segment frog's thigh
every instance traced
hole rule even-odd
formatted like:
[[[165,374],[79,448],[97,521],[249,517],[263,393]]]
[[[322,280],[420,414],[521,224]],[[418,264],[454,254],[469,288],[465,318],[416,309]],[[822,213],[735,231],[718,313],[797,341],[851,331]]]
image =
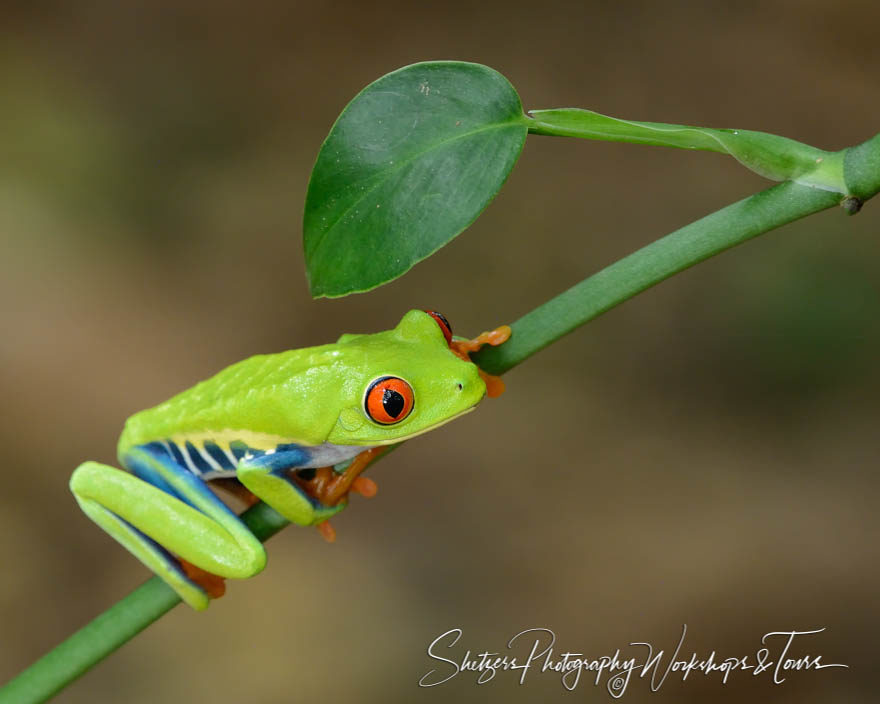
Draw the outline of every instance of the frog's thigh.
[[[302,450],[279,451],[243,459],[237,469],[237,477],[244,486],[287,519],[295,524],[307,526],[322,522],[345,508],[345,501],[333,507],[324,505],[304,492],[302,488],[288,476],[288,471],[302,466],[309,456]]]
[[[138,447],[128,452],[123,459],[125,466],[147,482],[154,483],[166,491],[170,490],[178,499],[171,505],[180,525],[172,527],[161,524],[162,537],[151,536],[192,564],[216,575],[232,578],[247,578],[262,570],[266,562],[265,550],[260,542],[229,507],[208,488],[204,481],[166,456]],[[186,552],[174,547],[175,534],[186,532],[180,539]]]
[[[182,581],[190,584],[164,548],[203,569],[223,577],[244,578],[259,572],[265,564],[265,552],[261,544],[216,496],[211,495],[218,506],[210,506],[206,497],[181,493],[193,506],[124,471],[94,462],[86,462],[76,470],[71,479],[71,488],[84,511],[116,539],[164,579],[188,601],[178,587]],[[220,507],[230,515],[222,515]],[[230,518],[240,525],[235,527]]]
[[[116,474],[121,474],[136,482],[152,487],[112,467],[93,462],[86,462],[75,470],[71,479],[70,486],[81,508],[89,517],[164,581],[189,605],[198,610],[206,609],[210,601],[204,590],[186,577],[176,560],[163,548],[138,529],[102,504],[108,492],[116,495],[118,499],[131,501],[131,497],[142,491],[139,487],[134,487],[138,493],[129,493],[128,487],[115,485]],[[105,493],[101,487],[109,487]]]

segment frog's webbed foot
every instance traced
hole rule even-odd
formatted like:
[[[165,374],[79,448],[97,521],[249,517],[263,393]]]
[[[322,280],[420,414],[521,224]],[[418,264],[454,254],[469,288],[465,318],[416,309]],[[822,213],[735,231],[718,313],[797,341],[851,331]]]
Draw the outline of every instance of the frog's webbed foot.
[[[366,477],[358,476],[352,483],[350,491],[357,493],[366,498],[371,498],[376,495],[378,488],[376,482]],[[325,520],[315,525],[319,532],[326,542],[331,543],[335,542],[336,538],[336,532],[329,520]]]
[[[472,340],[460,339],[453,339],[449,344],[451,349],[457,356],[466,361],[471,361],[469,354],[477,351],[487,344],[494,346],[500,345],[507,341],[511,334],[511,328],[505,324],[490,331],[484,332]],[[487,388],[487,394],[491,399],[499,396],[505,391],[505,385],[500,377],[488,373],[478,367],[478,371]]]
[[[375,496],[378,490],[377,484],[372,480],[360,475],[372,460],[384,452],[387,447],[372,447],[359,453],[341,473],[334,471],[332,467],[324,467],[311,470],[299,470],[294,475],[296,482],[312,497],[326,506],[335,506],[347,498],[348,494],[353,491],[367,498]],[[315,525],[327,542],[335,542],[336,533],[329,521],[325,520]]]
[[[341,473],[334,471],[332,467],[317,468],[311,472],[304,470],[297,471],[297,481],[313,498],[328,506],[335,506],[346,497],[351,489],[368,497],[375,495],[377,489],[375,482],[359,476],[372,460],[387,449],[383,446],[369,448],[358,454]]]

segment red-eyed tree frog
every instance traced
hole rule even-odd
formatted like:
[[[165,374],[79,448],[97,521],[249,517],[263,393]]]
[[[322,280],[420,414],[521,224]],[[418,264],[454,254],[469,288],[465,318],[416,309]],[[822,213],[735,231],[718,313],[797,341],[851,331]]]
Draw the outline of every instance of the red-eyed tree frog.
[[[261,571],[267,562],[264,547],[231,509],[205,483],[216,479],[231,483],[248,504],[261,499],[293,523],[318,526],[329,541],[335,536],[326,519],[345,508],[351,489],[368,496],[375,493],[375,483],[359,475],[372,458],[390,446],[433,429],[473,409],[485,395],[497,395],[503,388],[499,380],[480,371],[467,355],[484,344],[501,344],[511,333],[505,325],[472,341],[453,340],[450,325],[439,312],[412,310],[393,329],[375,334],[345,334],[336,343],[249,358],[155,407],[130,416],[118,443],[118,460],[130,473],[96,462],[85,462],[74,471],[69,485],[84,512],[173,588],[187,604],[200,611],[224,591],[223,578],[247,578]]]

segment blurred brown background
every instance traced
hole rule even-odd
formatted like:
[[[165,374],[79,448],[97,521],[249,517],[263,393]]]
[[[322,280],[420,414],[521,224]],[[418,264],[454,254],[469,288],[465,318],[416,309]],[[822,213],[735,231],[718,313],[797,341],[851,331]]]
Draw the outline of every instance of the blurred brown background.
[[[0,12],[0,364],[3,462],[0,680],[6,679],[148,577],[144,569],[81,514],[66,486],[71,469],[87,458],[111,463],[124,419],[247,355],[330,341],[340,333],[385,329],[411,307],[437,307],[465,334],[511,320],[603,266],[693,219],[769,185],[731,160],[713,154],[533,137],[501,195],[467,233],[398,282],[368,294],[332,301],[308,299],[302,267],[300,218],[311,165],[335,117],[357,90],[390,70],[415,61],[450,58],[486,63],[509,77],[528,108],[579,106],[626,118],[766,130],[835,150],[877,133],[880,5],[868,2],[618,3],[453,3],[189,2],[4,3]],[[328,548],[314,531],[290,528],[270,543],[270,567],[200,615],[179,607],[61,695],[60,702],[496,701],[611,700],[585,678],[572,695],[551,675],[530,678],[521,688],[509,673],[480,688],[465,674],[438,688],[421,690],[415,683],[431,668],[427,644],[450,627],[463,628],[463,650],[503,650],[508,638],[527,627],[553,628],[561,648],[600,655],[639,640],[670,651],[688,623],[684,654],[753,655],[766,631],[828,628],[795,648],[851,667],[796,674],[778,687],[766,676],[671,678],[656,695],[637,679],[624,697],[630,701],[876,702],[878,430],[880,378],[880,222],[875,202],[854,219],[834,210],[790,225],[670,280],[564,339],[508,375],[508,393],[461,420],[409,444],[372,471],[381,491],[336,519],[339,542]]]

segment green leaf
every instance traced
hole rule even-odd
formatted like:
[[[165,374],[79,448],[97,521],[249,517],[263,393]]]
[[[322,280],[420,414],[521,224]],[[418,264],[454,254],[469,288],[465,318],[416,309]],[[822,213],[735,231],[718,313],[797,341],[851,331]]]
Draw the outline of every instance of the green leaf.
[[[397,277],[453,239],[485,209],[506,180],[521,151],[527,135],[527,120],[515,90],[500,73],[479,64],[447,61],[418,63],[392,72],[366,87],[342,112],[320,150],[309,184],[304,216],[304,250],[311,295],[333,297],[372,289]]]
[[[730,155],[747,168],[768,179],[780,181],[790,180],[799,184],[844,194],[848,191],[843,178],[843,153],[821,150],[785,137],[749,130],[711,128],[627,120],[607,116],[588,110],[573,108],[532,110],[529,131],[535,134],[572,137],[711,151]]]

